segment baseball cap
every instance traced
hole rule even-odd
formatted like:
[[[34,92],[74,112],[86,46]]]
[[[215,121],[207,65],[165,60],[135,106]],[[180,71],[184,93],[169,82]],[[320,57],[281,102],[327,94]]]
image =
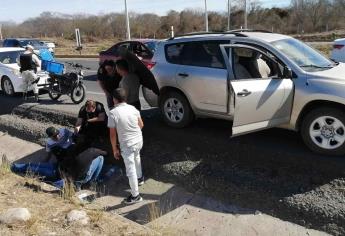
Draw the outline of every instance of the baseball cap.
[[[56,128],[52,127],[48,127],[46,130],[46,135],[47,133],[48,137],[52,137],[58,135],[59,133],[59,132]]]
[[[28,45],[25,46],[25,49],[29,49],[34,50],[34,47],[33,46],[28,44]]]

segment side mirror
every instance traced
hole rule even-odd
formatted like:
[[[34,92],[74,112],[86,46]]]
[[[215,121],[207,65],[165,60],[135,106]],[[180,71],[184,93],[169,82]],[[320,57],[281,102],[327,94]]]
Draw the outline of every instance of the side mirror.
[[[283,78],[292,78],[293,77],[293,73],[291,69],[287,67],[284,67],[283,74]]]

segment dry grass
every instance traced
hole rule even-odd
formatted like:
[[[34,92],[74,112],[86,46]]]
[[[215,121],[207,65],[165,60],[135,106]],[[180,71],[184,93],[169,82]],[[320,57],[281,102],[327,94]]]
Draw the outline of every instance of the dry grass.
[[[149,211],[149,221],[151,222],[157,219],[162,216],[162,213],[160,209],[154,201],[153,203],[152,203],[148,205]]]
[[[115,39],[96,39],[91,42],[82,42],[83,48],[81,52],[81,55],[92,55],[96,56],[98,55],[100,51],[107,49],[119,41],[120,40],[113,38]],[[55,54],[55,55],[59,56],[60,55],[80,55],[80,52],[76,50],[76,42],[72,40],[69,40],[61,38],[48,38],[44,40],[55,42],[56,43]]]
[[[143,228],[136,224],[132,224],[117,215],[111,214],[102,210],[91,210],[83,208],[80,204],[76,204],[67,198],[63,198],[57,193],[46,189],[49,189],[46,184],[40,182],[38,178],[30,173],[23,177],[12,174],[6,164],[1,166],[0,191],[0,213],[10,208],[21,207],[28,208],[33,217],[23,225],[16,225],[8,226],[0,224],[0,235],[46,235],[50,233],[57,235],[83,235],[86,230],[93,235],[156,235],[156,233],[146,228]],[[84,209],[87,213],[91,220],[89,224],[85,226],[81,226],[77,224],[67,225],[66,218],[67,213],[74,209]],[[72,196],[72,192],[69,192],[68,196]],[[37,185],[40,187],[35,187]]]
[[[2,178],[2,176],[5,176],[11,172],[10,168],[11,164],[9,160],[8,160],[6,155],[4,154],[1,159],[0,168],[0,178]]]
[[[329,58],[332,50],[332,45],[330,44],[316,44],[312,45],[312,46],[323,54],[328,58]]]

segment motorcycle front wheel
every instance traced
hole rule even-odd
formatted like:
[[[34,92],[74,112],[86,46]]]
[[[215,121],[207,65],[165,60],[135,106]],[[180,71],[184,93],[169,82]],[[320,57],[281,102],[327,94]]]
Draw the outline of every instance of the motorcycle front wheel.
[[[78,104],[84,101],[86,93],[86,89],[84,85],[80,83],[78,84],[72,89],[71,94],[71,100],[74,102],[72,103]]]

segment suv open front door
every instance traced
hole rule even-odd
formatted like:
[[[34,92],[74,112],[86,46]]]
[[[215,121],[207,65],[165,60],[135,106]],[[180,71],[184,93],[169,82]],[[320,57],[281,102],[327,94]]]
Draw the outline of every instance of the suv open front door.
[[[229,103],[234,106],[230,111],[233,116],[233,122],[232,135],[235,136],[260,130],[278,126],[289,122],[292,108],[294,90],[294,86],[291,78],[284,78],[282,70],[286,67],[275,60],[273,56],[254,47],[242,44],[232,44],[230,45],[220,45],[222,53],[224,57],[229,74],[229,87],[231,96],[229,96]],[[259,76],[253,72],[253,60],[257,58],[263,58],[267,65],[270,65],[270,73],[266,76]],[[238,55],[241,50],[243,55]],[[261,57],[256,57],[258,55]]]

